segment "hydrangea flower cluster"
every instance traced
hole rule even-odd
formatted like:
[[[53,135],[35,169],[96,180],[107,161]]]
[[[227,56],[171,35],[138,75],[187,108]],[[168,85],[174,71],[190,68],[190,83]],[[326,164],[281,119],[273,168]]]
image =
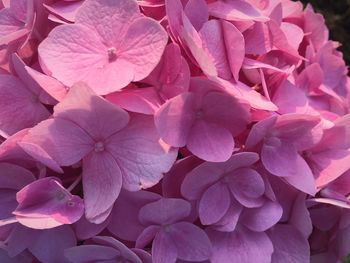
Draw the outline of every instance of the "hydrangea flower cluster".
[[[314,12],[313,7],[289,0],[1,0],[0,16],[0,262],[11,263],[87,263],[91,262],[168,263],[200,262],[205,263],[308,263],[334,263],[343,261],[350,251],[350,79],[337,42],[331,41],[322,16]]]

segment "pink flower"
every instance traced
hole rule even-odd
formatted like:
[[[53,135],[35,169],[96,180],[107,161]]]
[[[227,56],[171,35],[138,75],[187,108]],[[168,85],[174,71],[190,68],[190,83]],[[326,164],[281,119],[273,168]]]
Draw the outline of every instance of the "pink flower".
[[[166,32],[157,22],[140,14],[136,0],[87,0],[79,9],[75,17],[75,24],[59,26],[50,32],[49,36],[41,43],[38,49],[41,66],[46,73],[59,80],[66,86],[71,87],[75,82],[84,81],[98,94],[104,95],[120,89],[126,86],[132,81],[138,81],[148,76],[158,63],[164,50],[167,40]]]
[[[19,204],[13,213],[15,215],[18,222],[30,228],[39,229],[53,228],[65,224],[70,224],[74,223],[80,219],[84,212],[83,200],[78,196],[73,195],[62,186],[57,178],[45,177],[47,178],[40,179],[22,188],[16,195],[16,199]]]
[[[98,223],[103,222],[109,214],[122,186],[131,191],[136,191],[142,188],[147,188],[152,186],[160,180],[163,172],[169,170],[176,157],[176,150],[161,142],[156,131],[151,117],[138,115],[129,116],[127,112],[109,103],[95,94],[85,85],[79,85],[73,87],[64,100],[55,107],[54,118],[44,121],[29,131],[29,133],[23,140],[22,148],[27,149],[27,143],[36,144],[43,148],[59,165],[66,166],[72,165],[83,159],[83,178],[85,213],[88,220]]]
[[[192,80],[191,87],[189,92],[185,92],[167,101],[159,110],[155,116],[155,123],[159,133],[165,142],[175,147],[182,147],[186,145],[189,150],[195,155],[205,160],[217,162],[226,161],[232,154],[234,147],[234,141],[233,137],[242,132],[250,120],[249,109],[245,103],[217,88],[211,82],[198,78]]]

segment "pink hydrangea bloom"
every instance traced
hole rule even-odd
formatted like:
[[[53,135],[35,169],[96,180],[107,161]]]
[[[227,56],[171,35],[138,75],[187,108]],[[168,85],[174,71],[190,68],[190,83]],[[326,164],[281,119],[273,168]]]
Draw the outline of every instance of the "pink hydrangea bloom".
[[[71,25],[62,25],[51,31],[48,37],[42,42],[38,48],[41,66],[46,73],[57,79],[67,86],[72,86],[75,82],[84,81],[98,94],[106,94],[121,89],[132,81],[138,81],[148,76],[158,63],[164,50],[167,40],[166,32],[157,22],[149,18],[142,16],[138,9],[137,1],[131,0],[110,1],[102,0],[87,0],[79,9],[75,17],[75,23]]]

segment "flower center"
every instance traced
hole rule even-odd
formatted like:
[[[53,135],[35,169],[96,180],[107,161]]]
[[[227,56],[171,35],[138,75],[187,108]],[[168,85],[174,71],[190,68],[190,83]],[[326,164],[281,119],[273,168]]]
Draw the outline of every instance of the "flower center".
[[[204,114],[202,110],[198,110],[195,115],[197,119],[198,119],[202,118]]]
[[[163,228],[166,233],[172,232],[171,231],[171,225],[164,225]]]
[[[60,201],[64,200],[66,196],[64,192],[60,191],[59,190],[56,194],[56,199]]]
[[[117,59],[116,49],[113,47],[110,48],[109,47],[107,51],[108,55],[108,60],[110,63],[113,62]]]
[[[96,143],[94,148],[95,152],[100,152],[104,151],[105,147],[104,149],[104,143],[100,141]]]

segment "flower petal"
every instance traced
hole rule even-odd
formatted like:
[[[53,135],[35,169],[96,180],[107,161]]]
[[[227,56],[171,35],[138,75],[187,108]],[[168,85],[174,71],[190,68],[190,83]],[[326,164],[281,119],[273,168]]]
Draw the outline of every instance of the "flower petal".
[[[217,222],[225,215],[229,208],[231,202],[230,193],[225,184],[218,182],[207,189],[204,193],[200,200],[199,205],[199,216],[202,224],[209,225],[213,224]]]
[[[103,222],[108,217],[109,213],[104,213],[112,207],[120,192],[122,184],[122,178],[120,169],[117,163],[110,153],[105,151],[101,152],[93,152],[83,159],[83,187],[84,191],[85,213],[86,218],[91,222],[98,224]]]

